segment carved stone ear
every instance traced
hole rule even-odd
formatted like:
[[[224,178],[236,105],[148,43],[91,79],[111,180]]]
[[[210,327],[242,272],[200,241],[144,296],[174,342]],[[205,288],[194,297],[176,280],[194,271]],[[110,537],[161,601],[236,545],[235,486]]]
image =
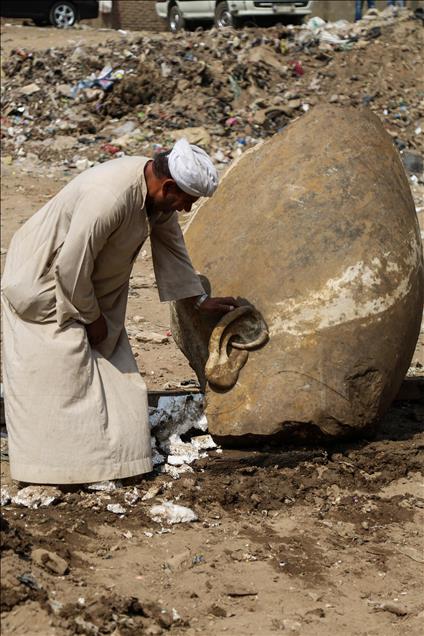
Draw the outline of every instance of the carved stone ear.
[[[247,362],[250,350],[256,349],[265,345],[269,338],[267,326],[261,314],[252,306],[246,304],[224,315],[212,332],[209,342],[209,356],[205,368],[205,375],[210,385],[225,390],[232,388],[236,383],[241,369]]]

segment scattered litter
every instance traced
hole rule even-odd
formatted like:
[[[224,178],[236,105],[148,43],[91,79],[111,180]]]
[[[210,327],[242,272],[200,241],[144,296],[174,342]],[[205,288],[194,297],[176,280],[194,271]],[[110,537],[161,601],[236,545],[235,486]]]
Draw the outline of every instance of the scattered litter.
[[[153,506],[149,511],[149,515],[152,519],[154,521],[158,523],[166,523],[171,524],[192,522],[198,520],[198,517],[194,511],[187,507],[178,505],[168,501],[160,505]]]
[[[21,583],[34,590],[39,591],[42,589],[35,578],[31,573],[24,573],[24,574],[17,576],[17,578]]]
[[[368,48],[378,38],[388,37],[394,51],[398,74],[405,59],[405,21],[415,28],[418,14],[384,10],[368,13],[356,23],[344,21],[328,22],[315,16],[299,27],[276,26],[267,29],[253,28],[237,33],[224,29],[181,33],[169,40],[144,33],[134,41],[105,41],[100,55],[98,46],[79,43],[66,47],[30,52],[17,47],[2,59],[2,148],[11,164],[33,155],[31,171],[45,173],[44,161],[61,169],[84,170],[91,165],[118,156],[129,147],[131,154],[151,154],[184,135],[191,141],[206,147],[221,168],[245,150],[282,129],[307,108],[290,109],[287,104],[294,97],[312,108],[317,102],[328,98],[337,85],[337,103],[358,103],[366,96],[372,98],[368,106],[380,114],[396,141],[415,151],[423,123],[417,95],[395,92],[391,86],[386,90],[386,78],[382,77],[378,95],[370,95],[364,67]],[[351,76],[340,73],[340,82],[334,81],[340,66],[345,66],[344,57],[349,50],[356,50],[359,56],[356,73]],[[412,28],[407,43],[409,52],[418,53],[420,44]],[[59,138],[65,136],[72,142],[66,149]]]

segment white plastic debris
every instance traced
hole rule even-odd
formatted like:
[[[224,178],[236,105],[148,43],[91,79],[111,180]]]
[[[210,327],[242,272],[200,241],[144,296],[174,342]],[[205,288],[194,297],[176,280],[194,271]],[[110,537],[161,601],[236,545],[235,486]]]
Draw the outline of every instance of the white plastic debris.
[[[76,161],[75,164],[76,169],[81,172],[89,168],[91,164],[91,163],[87,158],[83,158]]]
[[[42,486],[27,486],[19,491],[11,500],[13,504],[30,508],[36,509],[40,507],[46,507],[57,501],[61,498],[61,492],[57,488]]]
[[[122,505],[118,504],[108,504],[107,506],[107,510],[112,513],[117,514],[125,514],[126,512],[126,510]]]
[[[168,501],[167,501],[162,504],[154,506],[150,509],[149,514],[153,521],[160,523],[166,523],[171,524],[192,522],[197,520],[198,518],[195,512],[191,509],[187,507],[178,505]]]

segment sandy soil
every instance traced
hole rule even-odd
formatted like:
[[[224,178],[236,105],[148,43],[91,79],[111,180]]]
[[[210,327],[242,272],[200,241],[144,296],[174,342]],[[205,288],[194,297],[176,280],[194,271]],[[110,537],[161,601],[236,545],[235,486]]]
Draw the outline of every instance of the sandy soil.
[[[64,489],[57,504],[36,510],[4,506],[2,523],[2,634],[53,636],[73,634],[157,634],[270,635],[281,632],[297,635],[396,636],[400,633],[419,636],[424,615],[423,584],[423,526],[424,492],[422,476],[424,406],[418,402],[397,402],[386,416],[376,436],[354,442],[315,447],[264,448],[211,454],[211,459],[196,463],[193,473],[176,481],[163,475],[128,484],[111,494],[77,489]],[[43,177],[20,173],[14,166],[4,165],[2,189],[2,265],[12,233],[74,175],[54,172]],[[157,301],[148,244],[135,265],[129,301],[128,326],[166,334],[169,328],[168,308]],[[195,376],[171,339],[162,345],[132,343],[142,372],[150,390],[176,385]],[[91,43],[100,41],[104,34],[90,30],[60,32],[49,28],[3,27],[3,46],[57,46],[88,37]],[[194,508],[200,520],[194,523],[164,528],[149,519],[149,507],[166,499]],[[55,574],[34,557],[35,548],[44,548],[67,561],[65,574]],[[154,486],[154,498],[131,505],[127,499],[136,484],[141,496]],[[2,485],[18,488],[10,480],[8,463],[2,462]],[[109,503],[121,503],[127,511],[123,516],[106,511]]]
[[[129,506],[125,498],[130,486],[111,493],[64,492],[60,503],[45,509],[31,510],[5,506],[3,528],[3,633],[51,636],[77,633],[150,634],[195,634],[270,635],[280,632],[299,635],[396,636],[402,632],[412,636],[421,634],[424,605],[422,595],[423,573],[423,519],[424,497],[422,478],[423,440],[421,430],[424,408],[416,404],[400,403],[390,410],[376,439],[316,448],[288,448],[282,450],[228,451],[197,464],[194,473],[174,482],[168,476],[137,483],[142,494],[154,484],[158,493],[154,499]],[[148,518],[148,508],[162,499],[193,507],[200,521],[166,531]],[[55,575],[36,562],[30,551],[41,546],[66,560],[69,567],[65,575]],[[127,511],[122,517],[106,511],[106,503],[121,503]],[[7,464],[3,464],[3,483],[8,483]]]

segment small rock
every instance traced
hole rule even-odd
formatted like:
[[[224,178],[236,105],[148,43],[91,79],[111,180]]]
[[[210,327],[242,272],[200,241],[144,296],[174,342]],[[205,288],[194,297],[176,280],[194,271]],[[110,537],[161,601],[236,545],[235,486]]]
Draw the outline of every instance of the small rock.
[[[318,608],[312,609],[308,611],[305,613],[305,617],[316,618],[314,617],[323,618],[325,617],[325,612],[323,608],[319,607]]]
[[[143,343],[163,344],[169,342],[168,336],[149,331],[140,331],[135,334],[136,340]]]
[[[390,613],[394,614],[398,616],[404,616],[408,614],[408,611],[403,607],[393,602],[384,602],[380,604],[377,604],[375,609],[377,610],[386,611]]]
[[[12,496],[9,487],[5,486],[1,486],[0,493],[0,505],[2,506],[6,505],[11,502]]]
[[[194,472],[190,465],[184,464],[177,466],[171,465],[167,463],[162,466],[161,471],[162,472],[169,475],[174,479],[180,479],[180,474],[189,472],[192,473]]]
[[[135,504],[140,498],[140,494],[139,490],[135,487],[130,491],[126,492],[124,496],[125,502],[129,505],[135,505]]]
[[[284,630],[286,630],[293,633],[298,634],[301,627],[301,623],[298,621],[291,619],[284,619],[282,622]]]
[[[142,501],[146,501],[152,499],[157,496],[160,492],[162,487],[160,486],[162,485],[152,485],[142,497]]]
[[[215,604],[213,604],[209,609],[209,613],[217,617],[221,617],[223,618],[227,616],[227,611],[222,606]]]
[[[80,633],[84,634],[88,636],[96,636],[99,632],[98,627],[91,622],[84,620],[82,616],[78,616],[74,618],[74,622],[77,629],[75,633]]]
[[[402,161],[407,172],[414,174],[422,174],[424,171],[424,162],[423,158],[419,153],[410,151],[403,151],[401,155]]]
[[[39,507],[46,507],[61,499],[62,493],[57,488],[45,486],[28,486],[18,491],[16,495],[12,497],[12,503],[16,505],[37,509]]]
[[[198,520],[198,517],[194,511],[187,507],[174,504],[171,502],[167,501],[160,505],[154,506],[150,509],[148,514],[155,522],[172,524],[192,522]]]
[[[182,552],[175,555],[169,559],[165,562],[165,566],[169,568],[170,570],[175,571],[183,569],[184,566],[189,566],[191,562],[190,550],[186,550]]]
[[[214,449],[218,446],[214,441],[211,435],[200,435],[192,438],[191,442],[192,446],[198,450],[207,450]]]
[[[41,90],[39,86],[35,83],[31,83],[31,84],[25,86],[19,89],[18,92],[22,95],[30,96],[37,92]]]
[[[97,482],[89,484],[86,486],[88,490],[110,492],[114,491],[123,487],[122,481],[118,480],[107,480],[105,481]]]
[[[117,503],[113,504],[108,504],[107,506],[107,510],[112,513],[117,514],[124,514],[126,513],[126,509],[121,505]]]
[[[66,574],[69,568],[67,561],[66,561],[55,553],[46,550],[41,548],[38,548],[32,551],[31,556],[32,560],[40,566],[55,574],[62,575]]]

